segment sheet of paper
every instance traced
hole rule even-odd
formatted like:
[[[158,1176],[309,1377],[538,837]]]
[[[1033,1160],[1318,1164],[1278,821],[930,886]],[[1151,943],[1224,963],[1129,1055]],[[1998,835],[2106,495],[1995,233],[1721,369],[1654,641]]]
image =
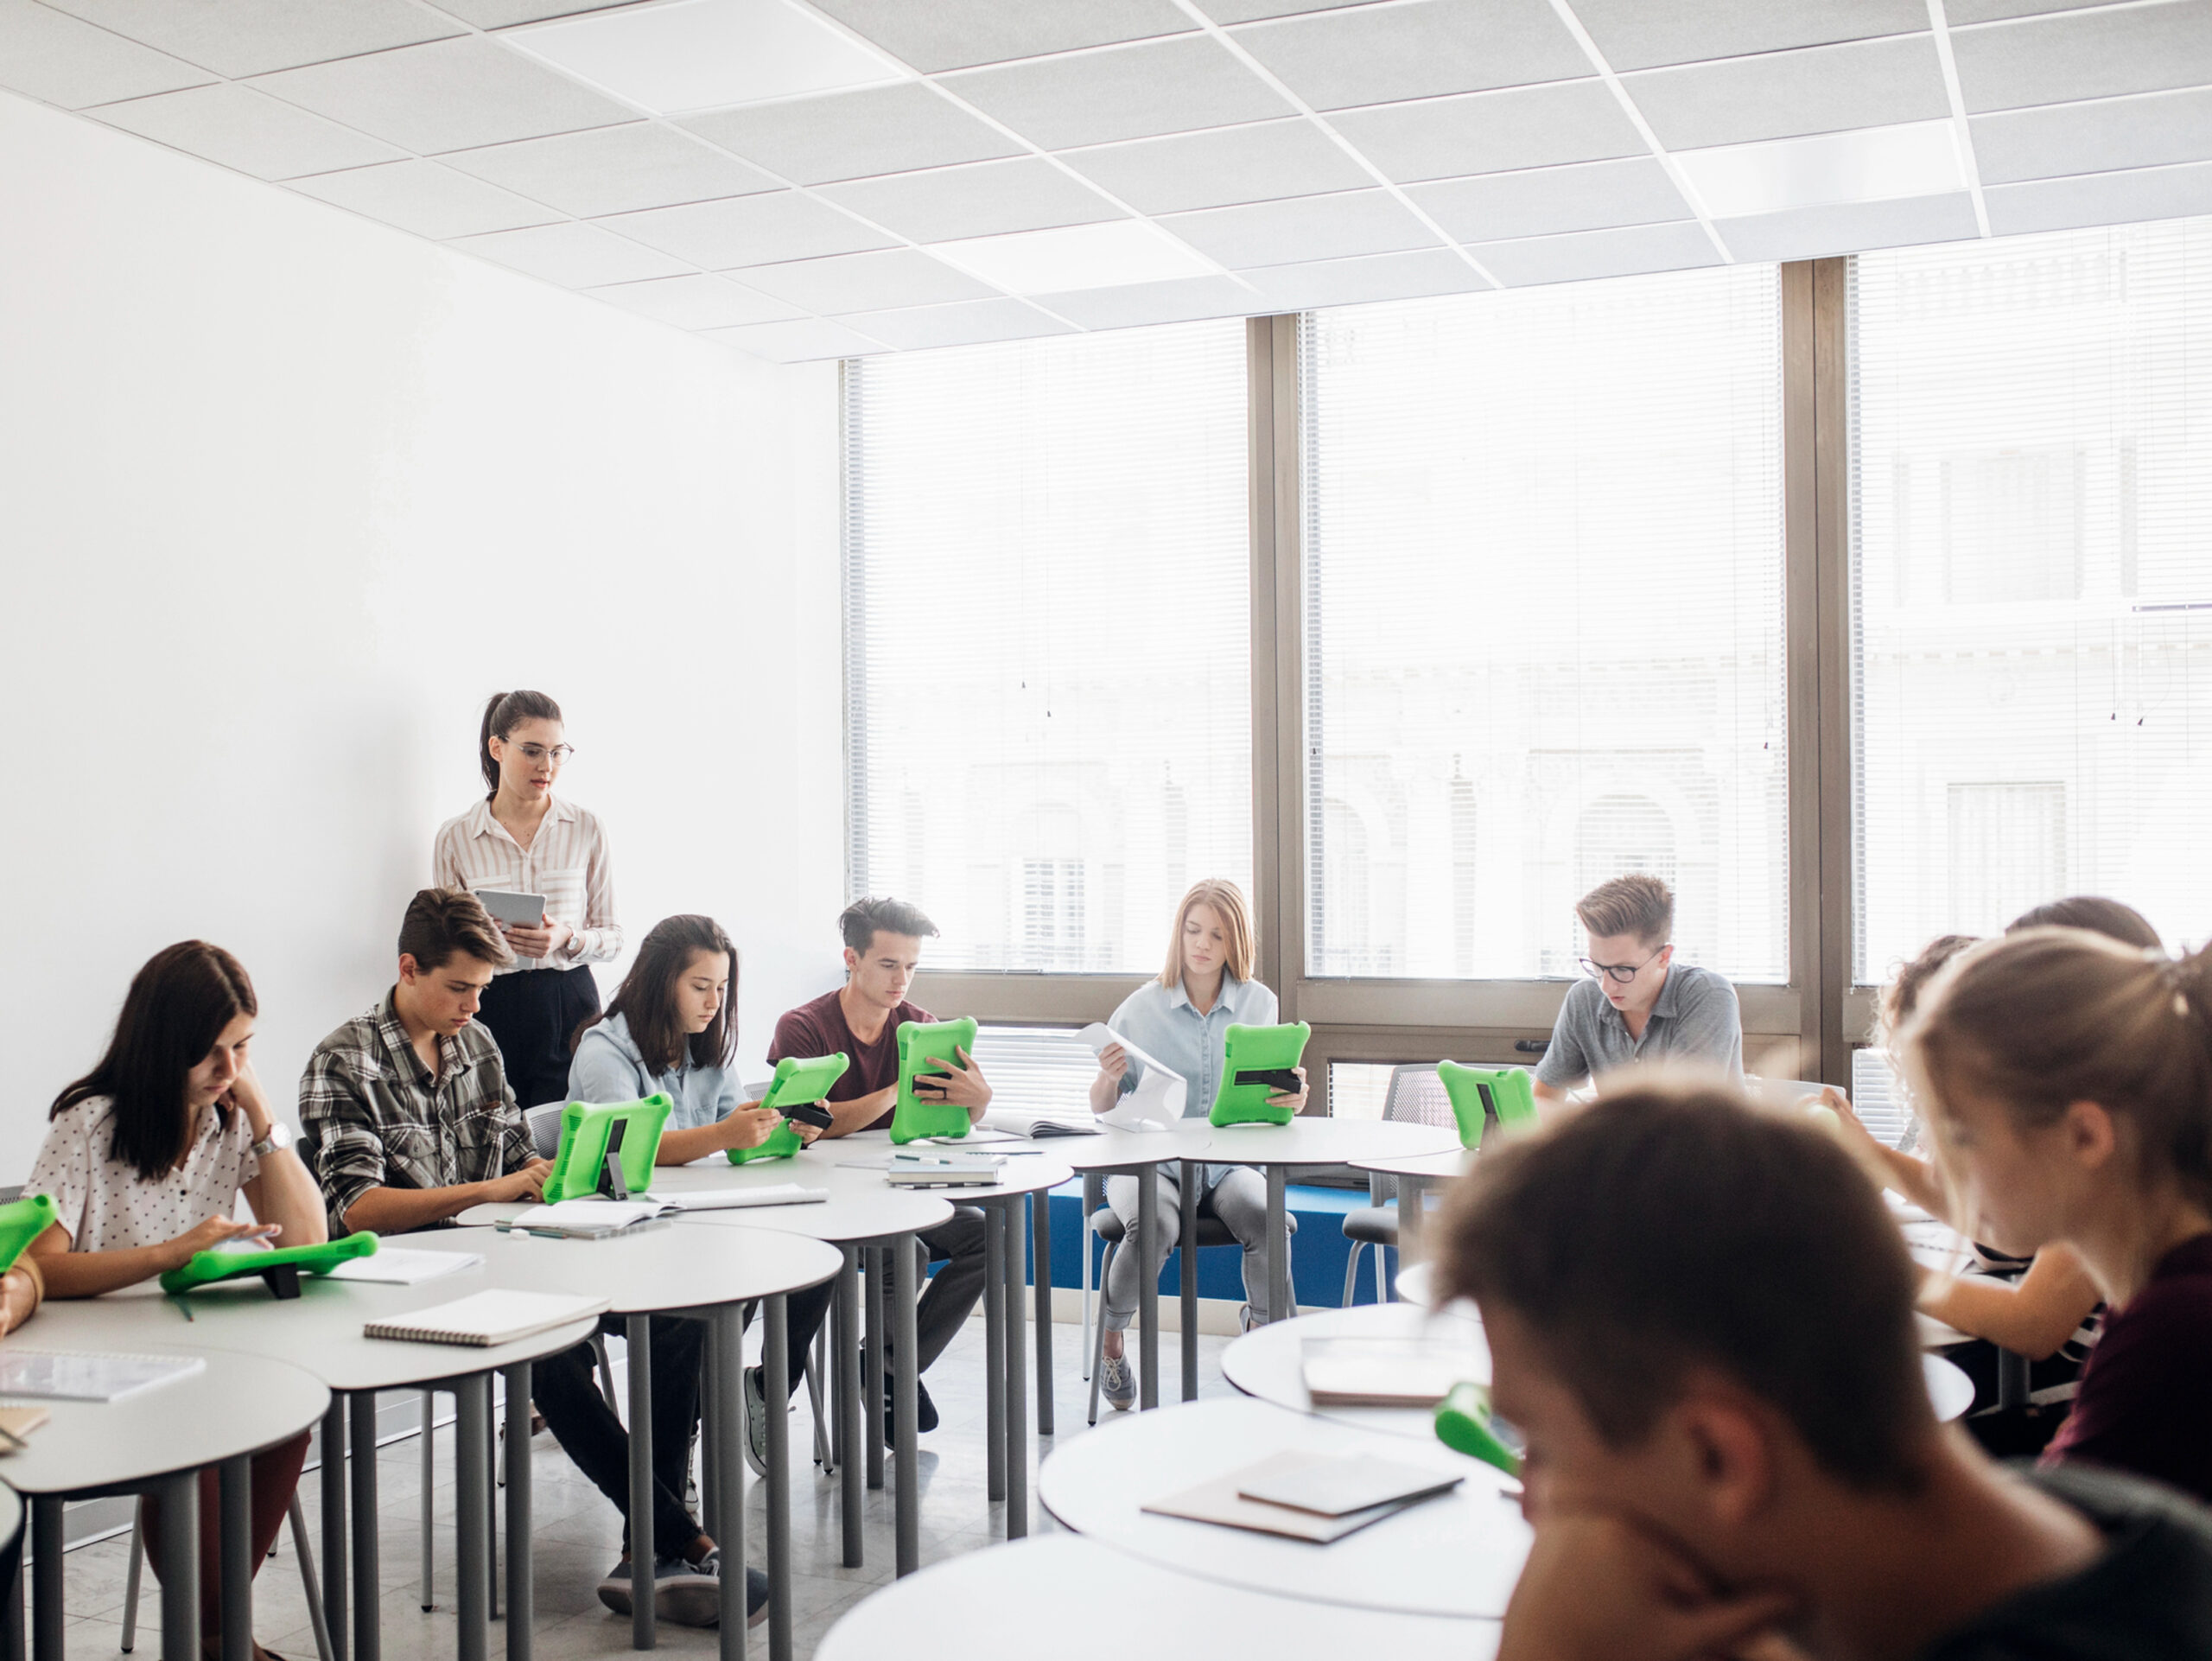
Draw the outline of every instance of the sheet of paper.
[[[1124,1035],[1115,1032],[1103,1023],[1093,1022],[1083,1028],[1078,1034],[1096,1055],[1110,1045],[1118,1043],[1140,1071],[1137,1085],[1114,1110],[1097,1117],[1100,1123],[1124,1130],[1152,1130],[1170,1129],[1183,1117],[1188,1085],[1181,1075],[1147,1053]]]
[[[328,1278],[378,1283],[416,1284],[484,1263],[482,1254],[413,1250],[381,1244],[373,1256],[349,1260],[331,1270]]]

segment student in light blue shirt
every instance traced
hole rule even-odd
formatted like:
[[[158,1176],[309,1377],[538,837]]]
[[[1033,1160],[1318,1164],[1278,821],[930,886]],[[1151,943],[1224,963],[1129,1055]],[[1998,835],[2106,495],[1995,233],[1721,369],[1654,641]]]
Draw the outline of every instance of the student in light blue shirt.
[[[1204,1118],[1210,1111],[1225,1065],[1225,1034],[1230,1025],[1272,1026],[1279,1020],[1276,994],[1253,977],[1253,933],[1244,898],[1234,883],[1211,879],[1196,884],[1182,900],[1163,972],[1126,998],[1109,1023],[1113,1031],[1185,1079],[1185,1117]],[[1157,1232],[1153,1239],[1118,1251],[1104,1289],[1103,1394],[1117,1410],[1133,1406],[1137,1387],[1124,1351],[1124,1333],[1135,1311],[1144,1276],[1155,1276],[1179,1236],[1180,1198],[1178,1181],[1156,1169],[1136,1175],[1112,1175],[1106,1183],[1107,1201],[1123,1224],[1128,1242],[1137,1243],[1141,1180],[1158,1183]],[[1217,1217],[1243,1246],[1247,1327],[1268,1317],[1265,1179],[1251,1168],[1205,1166],[1198,1212]],[[1090,1096],[1094,1112],[1104,1114],[1137,1086],[1141,1066],[1116,1042],[1103,1049]],[[1302,1068],[1299,1092],[1271,1099],[1301,1111],[1307,1096]],[[1280,1247],[1288,1261],[1287,1232]]]

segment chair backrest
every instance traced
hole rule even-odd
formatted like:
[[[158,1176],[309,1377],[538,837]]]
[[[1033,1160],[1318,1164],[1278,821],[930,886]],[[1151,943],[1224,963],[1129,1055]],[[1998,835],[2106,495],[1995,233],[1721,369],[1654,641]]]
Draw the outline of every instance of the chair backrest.
[[[527,1109],[524,1116],[531,1136],[534,1151],[538,1157],[551,1160],[557,1155],[560,1144],[562,1116],[567,1104],[565,1100]]]
[[[1463,1146],[1471,1150],[1479,1147],[1487,1121],[1495,1119],[1503,1131],[1510,1131],[1535,1124],[1536,1117],[1531,1073],[1522,1068],[1480,1069],[1446,1060],[1437,1064],[1437,1072],[1450,1099]]]
[[[1443,1088],[1434,1064],[1402,1064],[1394,1066],[1387,1088],[1382,1117],[1385,1122],[1413,1123],[1450,1128],[1455,1123],[1450,1100]],[[1381,1174],[1369,1174],[1370,1204],[1377,1206],[1388,1204],[1397,1195],[1397,1179]]]

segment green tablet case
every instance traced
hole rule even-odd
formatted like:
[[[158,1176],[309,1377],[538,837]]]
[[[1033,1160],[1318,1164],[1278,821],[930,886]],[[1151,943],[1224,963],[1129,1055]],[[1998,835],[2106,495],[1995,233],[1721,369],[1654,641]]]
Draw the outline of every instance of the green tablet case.
[[[1488,1117],[1496,1117],[1503,1132],[1511,1133],[1534,1125],[1536,1118],[1531,1073],[1522,1068],[1483,1070],[1446,1060],[1438,1063],[1439,1076],[1449,1098],[1464,1149],[1473,1150],[1479,1146]]]
[[[1470,1381],[1457,1384],[1437,1406],[1434,1414],[1434,1428],[1439,1439],[1459,1452],[1491,1465],[1516,1478],[1521,1474],[1521,1461],[1500,1438],[1493,1428],[1491,1405],[1488,1391],[1481,1384]]]
[[[58,1220],[58,1206],[50,1195],[35,1193],[0,1206],[0,1274],[11,1268],[33,1240]]]
[[[1298,1066],[1312,1028],[1306,1022],[1264,1027],[1228,1026],[1225,1035],[1225,1057],[1220,1085],[1209,1113],[1209,1122],[1217,1127],[1245,1123],[1281,1124],[1290,1123],[1294,1109],[1270,1105],[1268,1098],[1283,1091],[1280,1084],[1270,1082],[1237,1083],[1240,1072],[1294,1069]]]
[[[790,1107],[822,1101],[827,1091],[848,1070],[849,1058],[842,1052],[825,1057],[806,1059],[785,1058],[777,1063],[772,1082],[760,1105],[781,1112]],[[728,1161],[739,1165],[771,1158],[791,1157],[805,1145],[787,1117],[763,1142],[753,1148],[726,1149]]]
[[[899,1066],[897,1098],[890,1136],[895,1144],[927,1137],[962,1137],[971,1128],[968,1110],[956,1104],[918,1098],[912,1086],[917,1073],[944,1070],[938,1064],[952,1062],[956,1048],[972,1056],[978,1023],[970,1017],[934,1023],[902,1022],[897,1031]]]
[[[617,1154],[624,1196],[649,1190],[658,1142],[674,1104],[666,1093],[658,1093],[638,1101],[611,1105],[570,1102],[563,1110],[561,1138],[554,1165],[543,1190],[543,1200],[550,1204],[615,1188],[605,1166],[617,1123],[624,1126]]]
[[[261,1276],[276,1299],[298,1298],[301,1273],[323,1276],[345,1262],[375,1255],[379,1238],[372,1231],[361,1231],[319,1244],[270,1250],[204,1251],[195,1253],[185,1265],[162,1274],[159,1283],[165,1294],[183,1294],[202,1286],[250,1276]]]

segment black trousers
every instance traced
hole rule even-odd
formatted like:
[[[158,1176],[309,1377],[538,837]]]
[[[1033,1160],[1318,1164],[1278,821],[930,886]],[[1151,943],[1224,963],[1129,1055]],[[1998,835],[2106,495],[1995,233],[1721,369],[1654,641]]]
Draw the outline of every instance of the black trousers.
[[[654,1476],[654,1543],[658,1556],[680,1556],[703,1531],[683,1504],[693,1430],[699,1422],[706,1323],[695,1316],[649,1316],[652,1351],[651,1408]],[[627,1433],[594,1381],[592,1346],[585,1342],[533,1365],[531,1397],[570,1459],[625,1516],[624,1550],[628,1550],[629,1449]],[[623,1335],[626,1322],[609,1316],[601,1320],[601,1333]]]
[[[525,971],[496,977],[484,990],[478,1018],[498,1043],[507,1082],[522,1110],[567,1100],[572,1040],[580,1027],[601,1009],[597,983],[588,964],[570,969]]]
[[[795,1395],[802,1384],[805,1362],[834,1298],[836,1276],[820,1285],[787,1294],[788,1371],[787,1389]],[[747,1305],[747,1315],[749,1325],[754,1306]]]

